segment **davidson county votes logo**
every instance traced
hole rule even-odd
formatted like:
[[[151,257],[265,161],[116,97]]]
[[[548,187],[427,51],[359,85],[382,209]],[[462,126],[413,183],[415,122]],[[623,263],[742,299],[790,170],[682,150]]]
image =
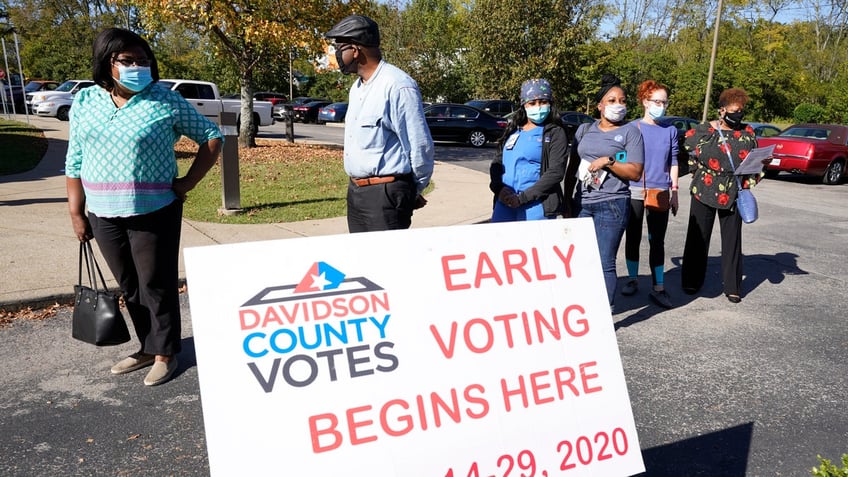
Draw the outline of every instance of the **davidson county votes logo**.
[[[325,262],[315,262],[297,284],[267,287],[243,304],[239,310],[238,321],[241,331],[247,332],[242,341],[243,352],[251,361],[246,364],[266,393],[273,391],[277,376],[282,376],[286,383],[294,387],[305,387],[322,378],[332,382],[371,375],[377,372],[391,372],[398,368],[398,359],[392,352],[395,344],[387,339],[387,329],[391,316],[388,294],[384,289],[365,277],[346,278],[345,274]]]

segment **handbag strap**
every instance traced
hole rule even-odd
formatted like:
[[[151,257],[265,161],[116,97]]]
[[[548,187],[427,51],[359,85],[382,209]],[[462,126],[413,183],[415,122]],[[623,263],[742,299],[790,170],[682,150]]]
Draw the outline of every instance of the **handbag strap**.
[[[732,171],[734,172],[734,176],[737,186],[738,190],[742,190],[741,183],[739,177],[735,173],[735,167],[730,150],[730,145],[728,141],[722,132],[720,123],[717,128],[717,129],[724,143],[728,145],[725,151],[728,157],[731,167]]]
[[[80,242],[79,284],[82,285],[82,266],[83,258],[85,258],[86,268],[90,287],[97,291],[98,289],[97,277],[99,276],[102,287],[104,291],[108,291],[104,277],[95,257],[90,241]]]

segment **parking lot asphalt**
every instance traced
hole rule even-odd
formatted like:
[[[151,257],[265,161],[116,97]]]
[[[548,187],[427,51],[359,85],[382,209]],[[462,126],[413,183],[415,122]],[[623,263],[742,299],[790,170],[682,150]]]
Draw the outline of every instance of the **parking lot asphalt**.
[[[756,187],[761,219],[743,228],[744,275],[742,303],[730,304],[721,293],[718,230],[714,231],[706,286],[697,296],[686,296],[679,290],[679,270],[688,210],[686,193],[678,215],[671,218],[666,243],[666,282],[676,307],[667,311],[649,303],[650,274],[643,258],[640,277],[641,292],[632,297],[619,296],[613,318],[648,476],[808,476],[818,454],[837,462],[848,449],[848,416],[845,391],[848,387],[848,322],[844,308],[848,295],[845,244],[848,233],[848,211],[843,203],[848,185],[823,186],[810,179],[781,176]],[[70,309],[61,308],[55,317],[41,321],[18,321],[0,329],[0,475],[29,476],[76,475],[209,475],[189,307],[186,295],[182,295],[183,349],[175,379],[154,389],[142,385],[143,372],[112,377],[108,368],[121,357],[136,350],[132,343],[110,348],[96,348],[70,339]],[[75,281],[76,247],[68,229],[62,183],[43,187],[41,196],[16,200],[0,177],[0,235],[4,276],[19,276],[35,268],[48,279],[59,274],[66,289]],[[466,185],[490,204],[485,177],[476,176]],[[45,183],[58,173],[49,168],[45,177],[17,181],[16,191]],[[51,240],[34,244],[20,238],[24,230],[41,229]],[[70,276],[49,257],[57,252],[70,257]],[[242,242],[263,237],[233,232]],[[619,258],[619,274],[624,273],[623,250]],[[642,256],[647,257],[647,240],[643,239]],[[14,212],[29,207],[24,215]]]

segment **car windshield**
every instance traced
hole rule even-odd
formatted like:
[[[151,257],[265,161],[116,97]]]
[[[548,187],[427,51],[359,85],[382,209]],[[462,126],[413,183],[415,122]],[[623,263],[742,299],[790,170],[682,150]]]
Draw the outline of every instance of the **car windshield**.
[[[38,91],[42,85],[40,82],[29,82],[25,87],[25,91],[27,92],[31,92]]]
[[[798,137],[818,139],[826,139],[831,131],[822,128],[804,127],[792,127],[778,135],[784,137]]]
[[[57,87],[55,91],[62,92],[66,92],[70,91],[76,86],[77,82],[75,81],[67,81],[63,83],[58,87]]]

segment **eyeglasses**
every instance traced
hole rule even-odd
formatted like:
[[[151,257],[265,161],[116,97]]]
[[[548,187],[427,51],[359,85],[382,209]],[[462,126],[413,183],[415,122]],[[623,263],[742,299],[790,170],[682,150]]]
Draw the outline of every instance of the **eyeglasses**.
[[[653,103],[658,106],[666,106],[669,104],[669,100],[655,99],[647,99],[647,101]]]
[[[133,65],[145,67],[151,65],[151,60],[146,58],[140,58],[124,57],[120,58],[116,57],[113,61],[127,67],[133,66]]]
[[[355,49],[359,47],[353,44],[345,44],[341,43],[343,44],[335,44],[335,50],[338,52],[343,52],[351,49]]]

